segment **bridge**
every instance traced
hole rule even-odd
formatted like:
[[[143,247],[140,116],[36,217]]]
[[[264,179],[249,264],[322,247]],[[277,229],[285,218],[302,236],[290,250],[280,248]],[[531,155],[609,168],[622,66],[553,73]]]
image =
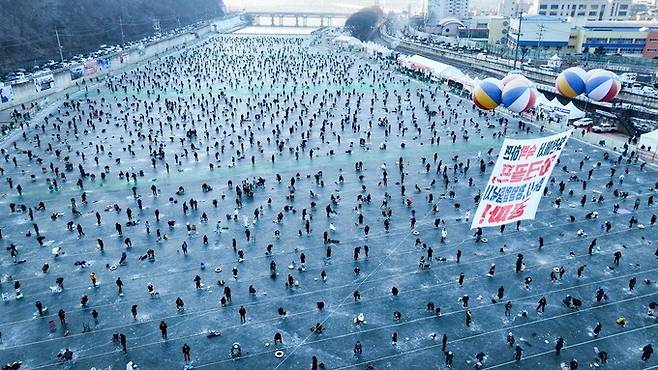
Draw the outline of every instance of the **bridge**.
[[[274,27],[293,26],[298,27],[321,26],[338,26],[344,24],[345,20],[353,13],[329,12],[296,12],[248,12],[245,14],[253,18],[253,25],[268,25]],[[319,24],[312,24],[308,21],[319,20]],[[265,24],[263,24],[262,20],[265,20]],[[269,18],[269,24],[266,22]],[[294,18],[294,24],[291,22]]]

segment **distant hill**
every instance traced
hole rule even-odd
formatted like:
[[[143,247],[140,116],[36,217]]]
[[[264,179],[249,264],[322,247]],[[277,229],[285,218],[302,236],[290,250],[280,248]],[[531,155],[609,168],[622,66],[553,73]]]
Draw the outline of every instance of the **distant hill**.
[[[154,34],[154,20],[158,19],[161,32],[165,32],[179,26],[185,26],[199,21],[222,16],[224,12],[223,0],[0,0],[0,70],[2,74],[20,67],[28,69],[36,64],[41,64],[48,60],[59,61],[55,28],[59,32],[65,58],[71,56],[96,50],[103,44],[113,45],[122,43],[120,17],[122,22],[126,42],[133,41]]]
[[[366,41],[369,40],[377,35],[377,31],[384,19],[384,14],[381,8],[377,6],[373,6],[364,8],[351,15],[345,22],[344,28],[350,32],[352,36],[362,41]]]

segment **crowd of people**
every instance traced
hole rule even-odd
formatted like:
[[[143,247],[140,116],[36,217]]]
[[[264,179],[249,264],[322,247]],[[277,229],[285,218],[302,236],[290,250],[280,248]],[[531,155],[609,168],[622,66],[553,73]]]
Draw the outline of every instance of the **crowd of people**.
[[[34,117],[6,139],[0,171],[3,213],[0,224],[3,312],[0,321],[2,361],[19,361],[41,369],[71,360],[85,365],[133,362],[129,365],[183,361],[188,366],[211,366],[226,361],[253,361],[261,368],[326,368],[350,365],[373,369],[382,361],[405,364],[407,351],[422,349],[422,362],[467,369],[526,361],[577,370],[580,362],[602,366],[652,361],[658,264],[655,193],[658,186],[658,171],[640,161],[630,145],[620,154],[570,141],[550,181],[536,220],[470,231],[470,223],[504,137],[522,138],[547,134],[542,125],[506,115],[478,110],[470,101],[448,94],[437,84],[421,84],[401,75],[393,61],[368,59],[303,37],[218,36],[129,70],[60,100],[52,109]],[[160,352],[151,349],[177,342],[180,358],[174,359],[168,346]]]

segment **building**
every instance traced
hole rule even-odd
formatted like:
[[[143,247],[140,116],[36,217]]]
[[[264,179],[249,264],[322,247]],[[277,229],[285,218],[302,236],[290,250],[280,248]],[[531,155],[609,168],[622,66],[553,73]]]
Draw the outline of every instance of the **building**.
[[[507,17],[516,16],[519,14],[529,14],[530,6],[531,8],[531,3],[526,1],[520,0],[503,0],[499,3],[498,10],[498,15],[501,16],[509,16]]]
[[[568,48],[571,33],[572,25],[566,18],[554,16],[536,15],[531,15],[520,18],[511,18],[508,36],[508,47],[512,48],[516,47],[517,39],[520,47],[524,47],[530,49],[542,49],[545,51],[563,51]],[[521,33],[519,37],[519,25],[521,25]]]
[[[609,3],[610,5],[610,10],[608,15],[605,19],[609,20],[618,21],[631,20],[631,12],[632,0],[614,0]]]
[[[642,21],[654,21],[658,20],[658,7],[644,2],[632,2],[630,9],[630,16],[631,20]]]
[[[587,52],[595,54],[616,54],[630,56],[640,56],[648,58],[654,58],[658,56],[658,22],[626,21],[622,22],[604,21],[591,21],[579,28],[579,32],[582,32],[582,43],[578,52]]]
[[[585,21],[581,19],[572,19],[554,16],[532,15],[522,17],[520,38],[518,34],[519,18],[499,17],[493,17],[489,19],[487,44],[495,47],[506,46],[510,49],[514,49],[517,43],[517,36],[524,59],[531,58],[546,58],[554,53],[560,54],[575,54],[588,53],[596,55],[618,55],[649,58],[658,58],[658,21]]]
[[[590,21],[613,20],[628,20],[631,16],[630,8],[631,8],[631,0],[535,0],[530,10],[531,14],[585,19]]]
[[[493,17],[485,16],[472,16],[461,20],[462,25],[463,26],[459,28],[458,33],[459,37],[463,38],[479,40],[487,40],[489,33],[489,23]]]
[[[469,0],[427,0],[426,22],[426,26],[430,27],[436,27],[440,21],[446,18],[455,18],[459,20],[468,17],[469,5]]]
[[[495,46],[502,46],[507,44],[507,37],[509,30],[510,17],[505,17],[499,16],[497,17],[491,17],[488,23],[488,44]]]

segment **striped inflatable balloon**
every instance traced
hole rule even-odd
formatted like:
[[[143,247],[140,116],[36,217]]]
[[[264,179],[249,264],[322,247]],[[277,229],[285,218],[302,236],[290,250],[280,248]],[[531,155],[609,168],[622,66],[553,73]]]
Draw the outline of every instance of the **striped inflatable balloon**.
[[[502,94],[502,104],[508,109],[514,112],[519,113],[527,111],[535,106],[537,98],[537,94],[535,89],[531,82],[526,78],[521,76],[509,82],[504,86]]]
[[[509,73],[509,74],[502,78],[501,81],[503,85],[504,86],[511,81],[519,77],[525,77],[518,73]]]
[[[595,70],[588,71],[586,75],[586,88],[585,90],[587,97],[595,101],[599,101],[610,102],[618,95],[621,89],[621,83],[619,77],[613,72],[601,69],[593,69]]]
[[[486,78],[478,83],[473,90],[472,95],[472,99],[475,105],[484,110],[491,110],[496,108],[501,102],[501,98],[503,86],[499,79],[491,78]]]
[[[582,68],[576,67],[572,67],[561,72],[557,77],[555,83],[555,87],[560,94],[566,97],[573,98],[585,92],[586,88],[586,72]]]

